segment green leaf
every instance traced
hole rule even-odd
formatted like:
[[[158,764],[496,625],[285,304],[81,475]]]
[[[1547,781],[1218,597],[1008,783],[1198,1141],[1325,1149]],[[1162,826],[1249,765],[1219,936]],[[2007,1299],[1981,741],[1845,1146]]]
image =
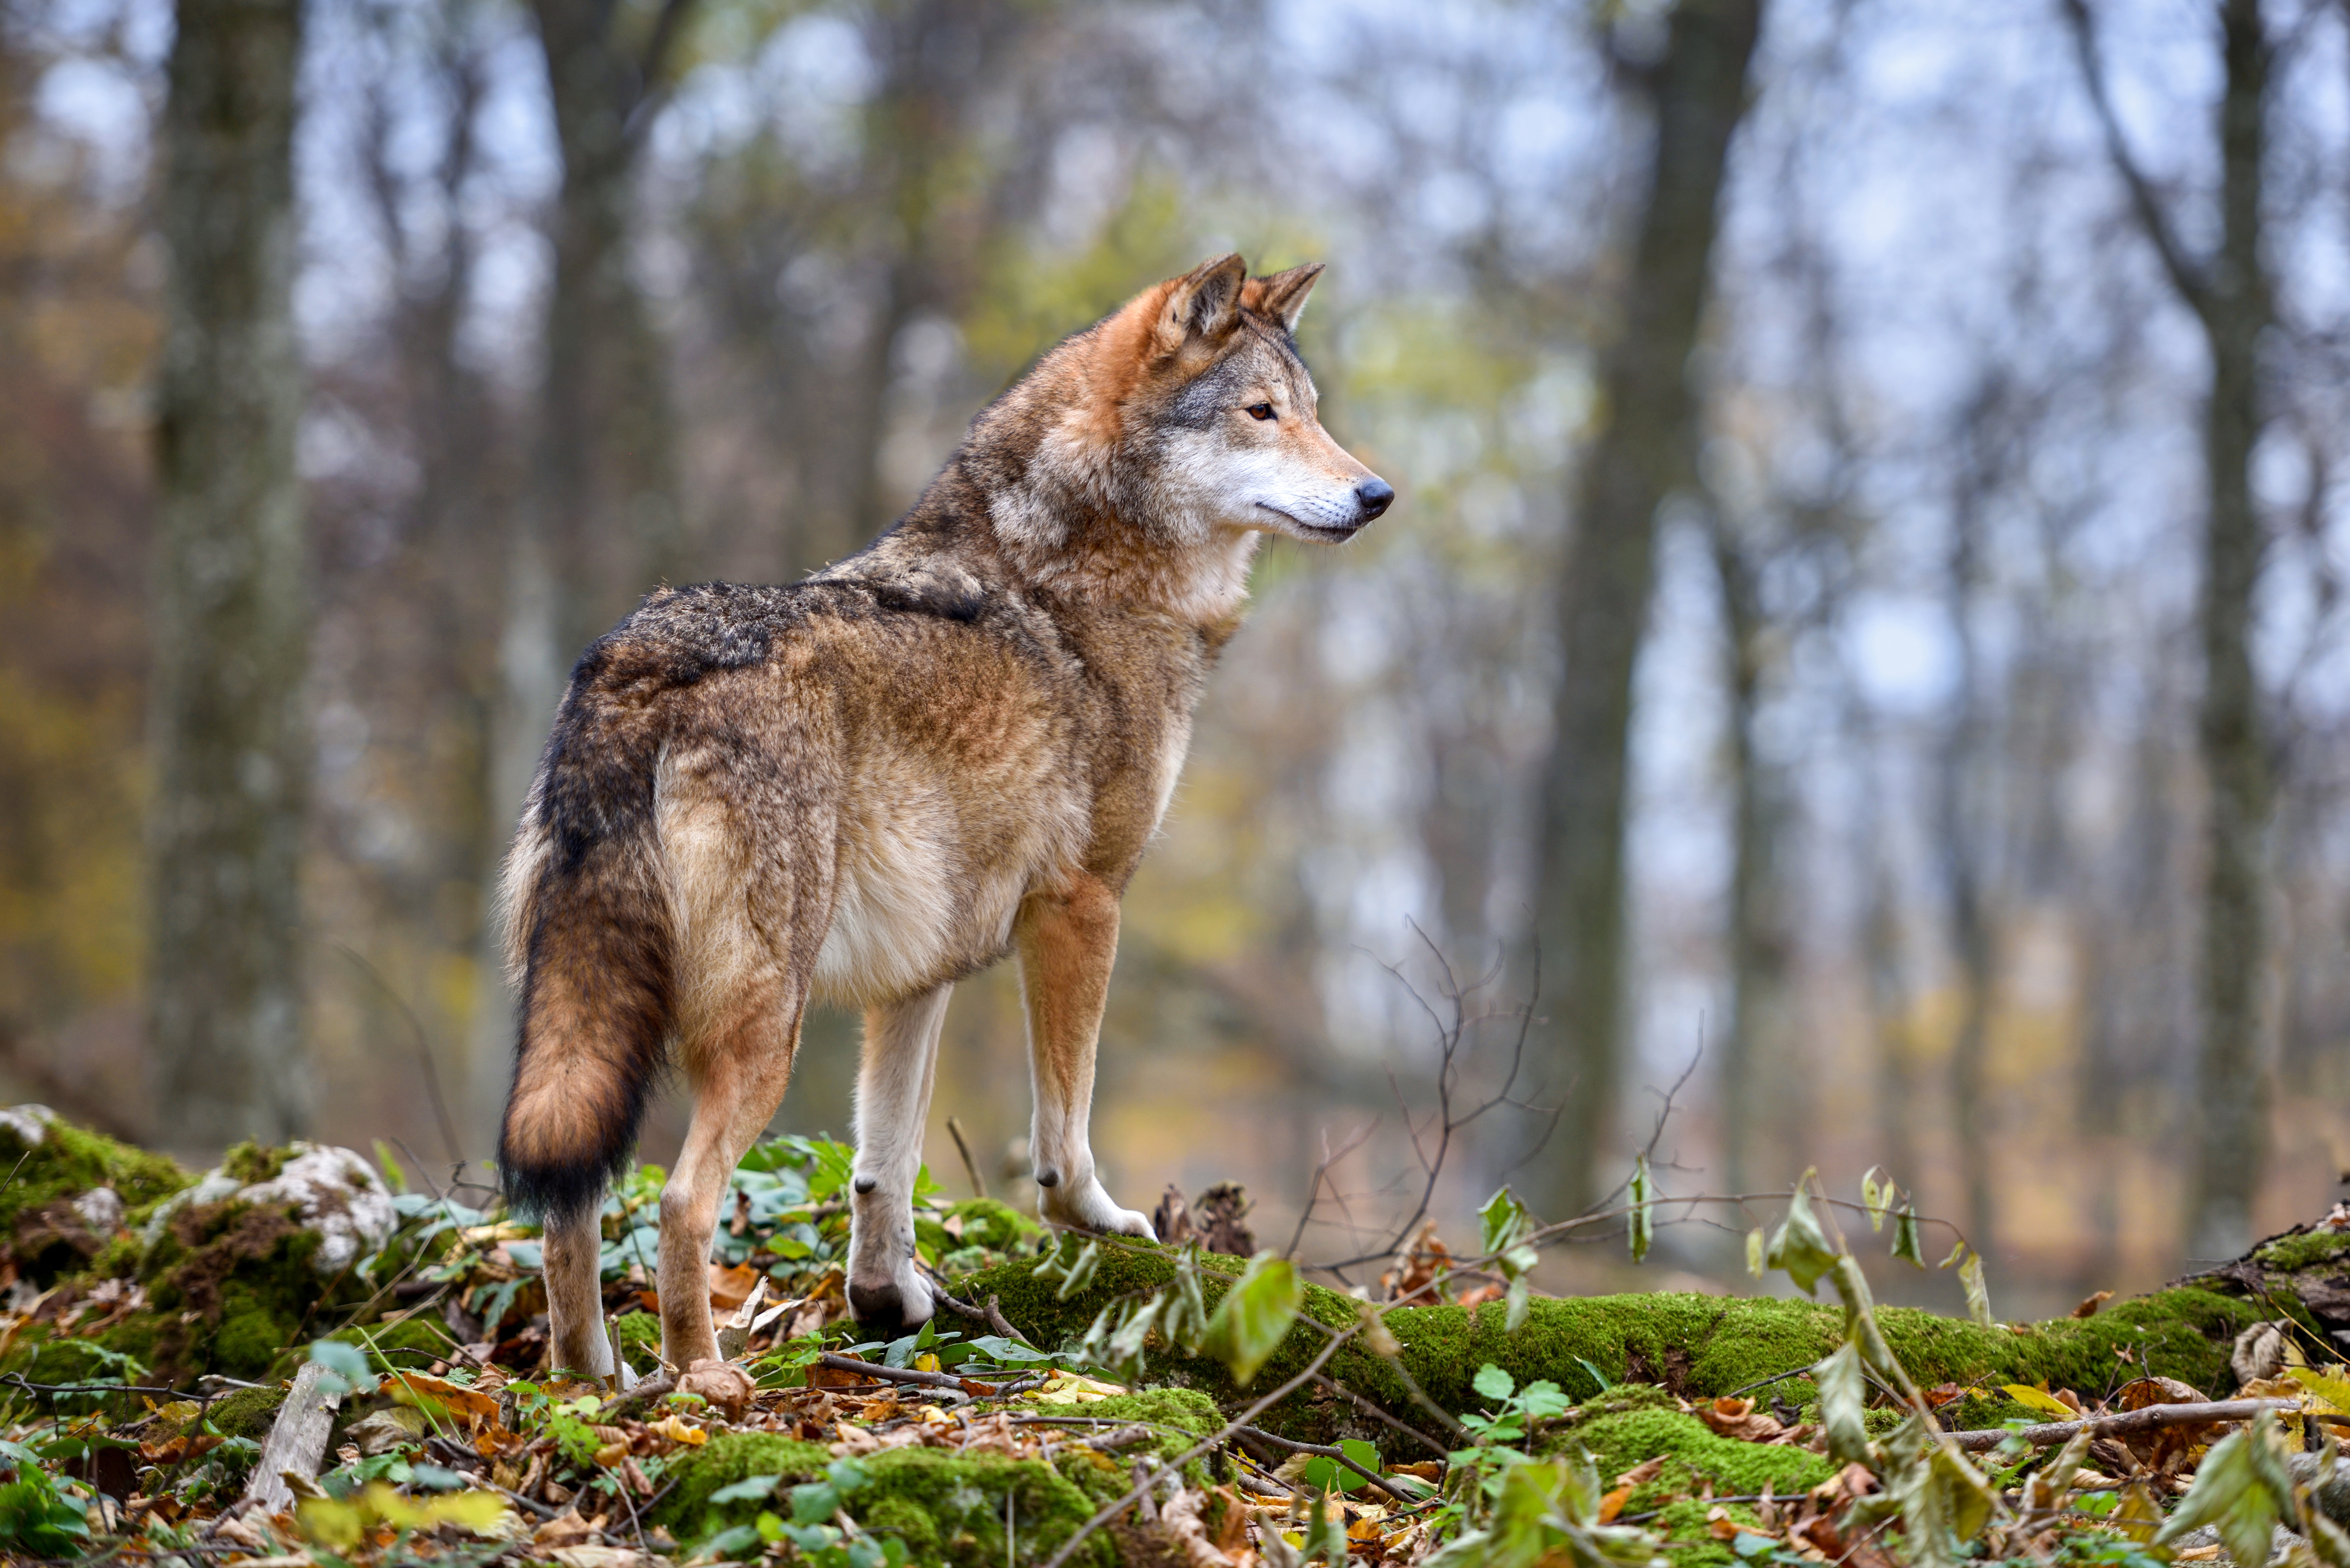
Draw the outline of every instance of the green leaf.
[[[778,1475],[754,1476],[722,1488],[711,1493],[707,1501],[712,1503],[760,1500],[772,1496],[782,1478]]]
[[[1362,1490],[1369,1484],[1366,1478],[1326,1456],[1318,1456],[1305,1467],[1305,1480],[1317,1490],[1326,1491],[1334,1486],[1347,1492]],[[1379,1470],[1379,1453],[1376,1445],[1360,1439],[1342,1439],[1336,1446],[1354,1462],[1375,1474]]]
[[[1525,1386],[1517,1396],[1517,1407],[1531,1419],[1539,1420],[1562,1414],[1571,1407],[1571,1401],[1558,1385],[1547,1380],[1538,1380]],[[1577,1357],[1581,1364],[1598,1382],[1602,1393],[1609,1391],[1613,1386],[1589,1361]]]
[[[2250,1427],[2214,1443],[2199,1465],[2189,1491],[2154,1537],[2153,1546],[2165,1547],[2187,1532],[2208,1523],[2215,1528],[2230,1555],[2240,1565],[2266,1563],[2275,1524],[2293,1518],[2296,1508],[2273,1414],[2263,1411]]]
[[[1908,1261],[1922,1270],[1928,1266],[1923,1253],[1914,1201],[1903,1206],[1897,1216],[1895,1235],[1890,1254],[1894,1259]]]
[[[1807,1294],[1814,1293],[1817,1281],[1835,1265],[1835,1256],[1811,1208],[1806,1190],[1816,1172],[1807,1171],[1792,1194],[1787,1216],[1772,1242],[1769,1260],[1772,1266],[1783,1268]]]
[[[1989,1303],[1982,1262],[1980,1254],[1970,1254],[1960,1270],[1960,1277],[1965,1293],[1970,1316],[1977,1324],[1987,1328],[1996,1326]]]
[[[1500,1400],[1508,1398],[1515,1388],[1514,1379],[1506,1371],[1489,1362],[1482,1366],[1472,1380],[1472,1389],[1481,1396],[1489,1399]]]
[[[1100,1250],[1098,1241],[1087,1241],[1066,1267],[1055,1300],[1065,1302],[1089,1282],[1099,1263]]]
[[[1112,1365],[1139,1370],[1144,1364],[1146,1340],[1157,1320],[1161,1307],[1168,1298],[1162,1295],[1140,1303],[1131,1303],[1125,1321],[1110,1337],[1107,1348],[1107,1357]]]
[[[1644,1261],[1652,1241],[1654,1189],[1648,1157],[1645,1151],[1636,1158],[1635,1168],[1627,1184],[1627,1233],[1631,1258],[1637,1263]]]
[[[1188,1350],[1197,1351],[1206,1331],[1208,1315],[1197,1267],[1199,1251],[1196,1245],[1185,1247],[1178,1256],[1172,1287],[1162,1295],[1159,1330],[1168,1340]]]
[[[1877,1179],[1883,1175],[1881,1168],[1873,1166],[1863,1177],[1861,1186],[1863,1200],[1873,1233],[1881,1233],[1888,1211],[1897,1194],[1895,1185],[1889,1178],[1885,1178],[1880,1184]]]
[[[1524,1324],[1530,1313],[1531,1291],[1527,1281],[1522,1276],[1511,1280],[1506,1293],[1505,1332],[1514,1335]]]
[[[1819,1393],[1822,1420],[1831,1458],[1840,1464],[1855,1462],[1868,1463],[1872,1458],[1865,1419],[1868,1389],[1857,1343],[1849,1341],[1813,1368],[1813,1376]]]
[[[1767,1246],[1764,1229],[1759,1226],[1750,1231],[1746,1239],[1745,1251],[1747,1269],[1751,1275],[1759,1280],[1763,1276],[1767,1264]]]
[[[1482,1251],[1490,1256],[1506,1252],[1534,1228],[1532,1216],[1506,1185],[1492,1195],[1480,1210]]]
[[[372,1392],[378,1386],[378,1380],[364,1352],[353,1345],[339,1341],[321,1339],[310,1346],[310,1360],[327,1368],[328,1391],[338,1395],[347,1392]]]
[[[1938,1267],[1941,1269],[1948,1269],[1961,1262],[1970,1255],[1971,1250],[1964,1239],[1955,1242],[1951,1251]]]
[[[1224,1363],[1238,1386],[1244,1389],[1287,1334],[1301,1310],[1305,1298],[1304,1282],[1294,1262],[1268,1251],[1258,1253],[1211,1315],[1201,1339],[1201,1350]]]

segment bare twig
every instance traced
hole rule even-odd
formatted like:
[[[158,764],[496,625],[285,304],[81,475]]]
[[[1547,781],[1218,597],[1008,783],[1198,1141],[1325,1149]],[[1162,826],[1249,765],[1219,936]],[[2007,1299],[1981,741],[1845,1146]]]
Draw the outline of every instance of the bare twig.
[[[1332,1459],[1384,1492],[1408,1506],[1422,1501],[1387,1481],[1347,1455],[1342,1449],[1300,1442],[1250,1426],[1236,1429],[1241,1434],[1293,1452],[1300,1452]]]
[[[830,1369],[866,1376],[875,1380],[951,1389],[966,1392],[987,1386],[950,1374],[892,1367],[828,1352],[819,1353],[819,1364]]]
[[[2295,1412],[2328,1425],[2350,1426],[2350,1414],[2306,1411],[2299,1400],[2289,1398],[2255,1398],[2211,1402],[2156,1405],[2127,1412],[2069,1422],[2050,1423],[2012,1431],[2003,1428],[1963,1431],[1947,1434],[1948,1440],[1969,1451],[1992,1449],[2013,1436],[2034,1448],[2061,1445],[2085,1429],[2096,1437],[2182,1426],[2248,1420],[2266,1411]]]
[[[947,1127],[958,1151],[976,1197],[984,1199],[989,1196],[984,1179],[968,1145],[958,1118],[951,1115],[947,1119]]]
[[[2105,78],[2093,20],[2084,0],[2063,0],[2063,6],[2092,106],[2096,115],[2110,160],[2126,188],[2139,223],[2175,287],[2198,316],[2208,318],[2213,304],[2210,281],[2203,267],[2189,257],[2143,171],[2129,150]]]

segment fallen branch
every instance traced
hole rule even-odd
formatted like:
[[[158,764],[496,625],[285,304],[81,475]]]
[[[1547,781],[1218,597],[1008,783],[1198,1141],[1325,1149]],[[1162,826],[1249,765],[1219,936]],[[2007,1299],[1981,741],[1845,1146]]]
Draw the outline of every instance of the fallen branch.
[[[636,1406],[650,1403],[677,1390],[677,1379],[674,1375],[666,1373],[639,1383],[601,1407],[598,1419],[608,1422]]]
[[[297,1372],[292,1389],[279,1410],[257,1460],[246,1493],[264,1512],[274,1513],[292,1507],[295,1494],[286,1478],[292,1474],[305,1482],[315,1481],[331,1431],[341,1396],[321,1392],[320,1384],[329,1370],[320,1363],[309,1360]]]
[[[1284,1438],[1252,1426],[1236,1428],[1237,1432],[1286,1450],[1332,1459],[1399,1501],[1409,1506],[1422,1501],[1394,1486],[1346,1454],[1342,1449],[1311,1444]]]
[[[2350,1426],[2350,1415],[2303,1410],[2300,1401],[2290,1398],[2252,1398],[2223,1401],[2157,1405],[2128,1412],[2015,1429],[1984,1429],[1949,1433],[1946,1439],[1970,1452],[1993,1449],[2013,1437],[2035,1448],[2062,1445],[2086,1429],[2094,1438],[2178,1426],[2249,1420],[2264,1412],[2296,1412],[2333,1425]]]
[[[1321,1374],[1315,1374],[1314,1380],[1315,1385],[1347,1398],[1360,1412],[1387,1425],[1429,1448],[1440,1457],[1449,1457],[1451,1450],[1443,1444],[1398,1418],[1354,1390]]]
[[[826,1351],[819,1355],[819,1364],[829,1369],[866,1376],[876,1380],[951,1389],[966,1393],[983,1390],[990,1394],[995,1389],[950,1374],[887,1366]]]

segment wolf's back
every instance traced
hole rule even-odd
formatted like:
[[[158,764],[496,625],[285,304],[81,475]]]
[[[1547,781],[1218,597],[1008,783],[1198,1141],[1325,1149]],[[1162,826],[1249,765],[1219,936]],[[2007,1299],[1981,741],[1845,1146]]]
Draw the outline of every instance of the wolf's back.
[[[520,992],[517,1055],[498,1149],[501,1178],[510,1206],[525,1214],[574,1214],[593,1205],[631,1154],[650,1089],[661,1069],[671,1015],[674,940],[653,816],[658,705],[627,701],[610,690],[601,643],[581,663],[557,716],[505,875],[506,944]]]

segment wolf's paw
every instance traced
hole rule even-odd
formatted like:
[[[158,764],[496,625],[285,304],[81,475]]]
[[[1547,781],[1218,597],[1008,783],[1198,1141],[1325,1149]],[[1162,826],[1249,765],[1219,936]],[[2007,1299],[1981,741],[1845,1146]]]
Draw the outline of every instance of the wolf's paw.
[[[1048,1220],[1101,1233],[1128,1235],[1156,1240],[1155,1231],[1145,1214],[1118,1207],[1097,1179],[1090,1179],[1065,1199],[1054,1188],[1044,1190],[1043,1214]]]
[[[901,1266],[894,1277],[867,1284],[851,1280],[847,1295],[860,1333],[871,1338],[894,1339],[917,1328],[933,1315],[934,1304],[931,1289],[909,1263]]]

